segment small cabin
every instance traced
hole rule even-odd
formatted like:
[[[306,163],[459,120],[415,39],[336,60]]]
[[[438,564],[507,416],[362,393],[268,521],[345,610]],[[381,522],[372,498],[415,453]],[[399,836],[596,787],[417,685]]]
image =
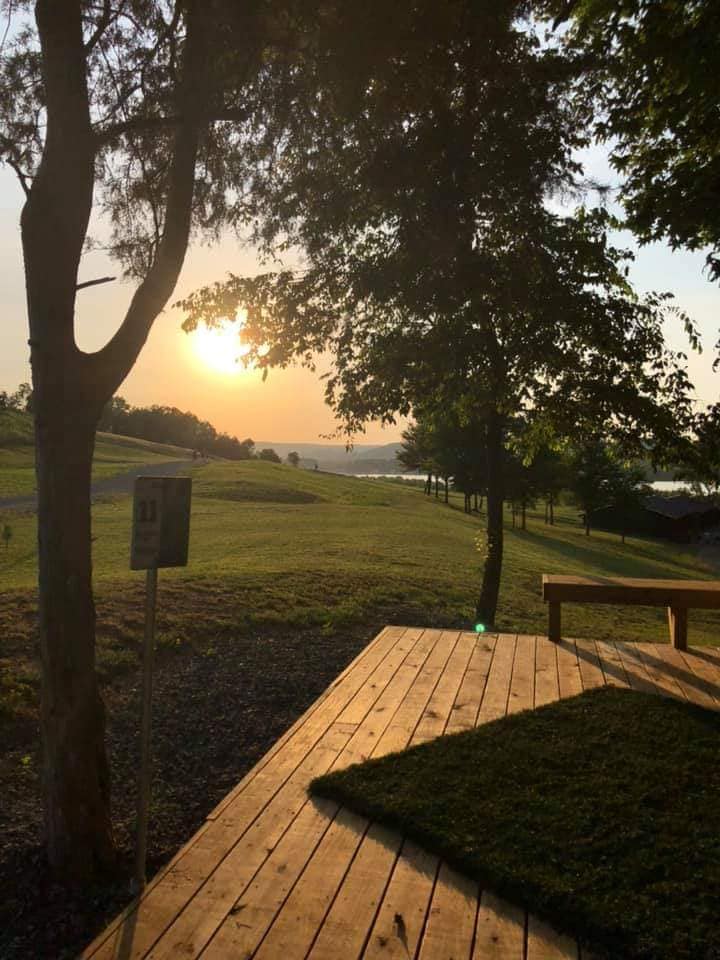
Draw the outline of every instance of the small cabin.
[[[591,527],[632,535],[647,536],[687,543],[697,540],[707,531],[720,525],[720,508],[715,502],[685,494],[672,496],[652,495],[642,498],[638,505],[630,508],[610,506],[594,510],[589,517]]]

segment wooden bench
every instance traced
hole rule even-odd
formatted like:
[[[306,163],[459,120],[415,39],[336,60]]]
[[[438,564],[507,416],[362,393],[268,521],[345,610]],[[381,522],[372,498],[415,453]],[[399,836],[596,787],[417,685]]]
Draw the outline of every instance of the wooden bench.
[[[565,602],[661,606],[667,607],[671,643],[676,649],[687,650],[687,628],[688,612],[689,608],[720,609],[720,581],[674,580],[543,575],[542,597],[549,605],[549,619],[548,638],[557,643],[561,637],[561,604]]]

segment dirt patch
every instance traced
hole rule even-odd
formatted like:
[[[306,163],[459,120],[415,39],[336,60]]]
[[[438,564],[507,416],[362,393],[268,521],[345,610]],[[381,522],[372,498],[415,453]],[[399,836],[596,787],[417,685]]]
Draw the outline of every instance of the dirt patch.
[[[294,632],[287,629],[251,635],[226,634],[201,647],[161,648],[155,686],[153,740],[155,771],[150,827],[149,876],[156,872],[201,825],[205,816],[369,641],[376,630],[373,626],[331,637],[319,631]],[[132,861],[139,705],[139,674],[136,656],[128,668],[110,673],[104,691],[108,712],[108,742],[113,774],[113,816],[122,874],[115,880],[79,891],[68,890],[52,882],[43,857],[39,775],[40,761],[38,724],[34,707],[0,720],[0,955],[5,960],[74,957],[129,901],[127,878]],[[28,655],[28,625],[23,623],[3,647],[7,656]]]

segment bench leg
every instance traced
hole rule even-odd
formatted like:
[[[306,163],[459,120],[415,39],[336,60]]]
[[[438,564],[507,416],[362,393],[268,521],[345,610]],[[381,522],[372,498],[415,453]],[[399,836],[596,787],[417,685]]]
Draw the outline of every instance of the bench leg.
[[[559,643],[561,639],[561,604],[558,602],[549,602],[549,619],[548,636],[551,641]]]
[[[670,640],[674,648],[680,650],[687,650],[687,630],[688,612],[687,608],[668,607],[668,619],[670,635]]]

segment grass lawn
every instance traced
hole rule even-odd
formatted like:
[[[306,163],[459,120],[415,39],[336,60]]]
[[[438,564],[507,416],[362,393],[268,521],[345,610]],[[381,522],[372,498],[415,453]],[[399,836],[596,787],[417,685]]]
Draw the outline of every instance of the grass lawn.
[[[590,944],[600,956],[616,960],[706,960],[720,956],[720,928],[717,923],[717,890],[720,883],[720,780],[720,714],[696,706],[638,692],[605,688],[489,724],[319,778],[310,786],[313,792],[340,801],[361,814],[401,830],[485,886]]]
[[[366,630],[367,640],[384,622],[467,628],[471,624],[480,575],[483,516],[465,516],[456,499],[448,506],[398,483],[325,474],[257,461],[212,463],[195,469],[189,564],[186,569],[161,571],[158,634],[161,647],[212,650],[217,637],[270,629]],[[629,538],[624,546],[618,536],[599,532],[585,538],[572,507],[558,509],[558,523],[551,528],[531,513],[526,532],[506,527],[506,551],[497,627],[504,632],[546,633],[547,611],[539,596],[542,572],[713,579],[716,573],[680,547],[665,542]],[[96,504],[93,511],[94,567],[98,614],[98,666],[104,680],[135,667],[142,628],[143,574],[128,570],[131,499],[126,496]],[[35,702],[39,671],[34,653],[36,533],[34,514],[0,514],[0,524],[8,520],[14,533],[8,549],[0,545],[0,666],[3,670],[0,712]],[[563,627],[568,636],[657,641],[667,640],[666,611],[655,608],[567,605],[563,608]],[[720,619],[717,611],[692,611],[688,636],[691,644],[717,643]]]

